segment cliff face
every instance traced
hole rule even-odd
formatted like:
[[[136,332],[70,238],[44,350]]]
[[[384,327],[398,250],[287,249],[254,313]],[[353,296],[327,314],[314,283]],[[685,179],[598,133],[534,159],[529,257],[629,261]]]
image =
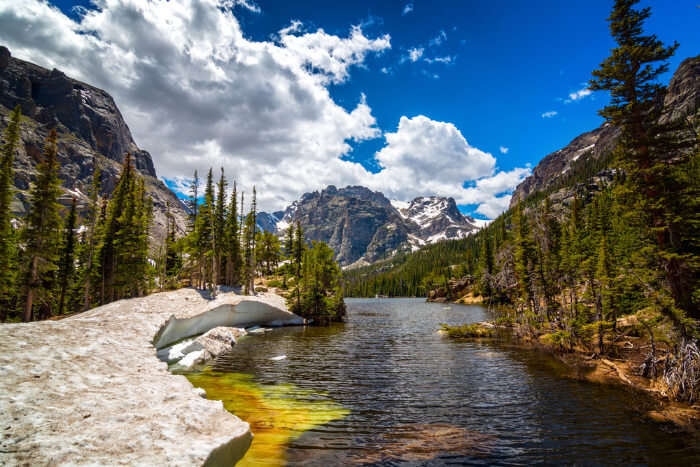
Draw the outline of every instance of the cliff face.
[[[265,219],[279,219],[272,230],[281,235],[290,223],[301,222],[307,240],[324,241],[336,252],[336,261],[345,266],[367,264],[400,251],[416,249],[423,245],[445,239],[460,238],[477,229],[472,219],[460,213],[453,199],[434,196],[416,198],[410,203],[396,206],[382,194],[361,186],[350,186],[340,189],[330,186],[320,192],[306,193],[300,200],[296,201],[283,213],[261,214]]]
[[[509,206],[514,207],[518,200],[523,200],[532,193],[544,190],[557,183],[573,168],[574,164],[580,165],[584,163],[599,160],[607,156],[617,145],[620,135],[620,130],[607,124],[602,126],[590,132],[585,133],[577,137],[566,147],[544,157],[533,170],[532,175],[528,177],[515,189]],[[700,56],[684,60],[674,74],[670,82],[663,102],[664,108],[661,118],[662,122],[687,116],[693,117],[700,105]]]
[[[132,154],[136,168],[145,179],[147,190],[153,200],[155,215],[153,233],[156,238],[162,238],[165,231],[165,212],[168,201],[180,228],[184,228],[186,215],[177,197],[157,177],[150,154],[137,146],[124,119],[111,96],[102,90],[70,78],[57,69],[49,70],[12,57],[8,48],[0,47],[0,133],[7,126],[9,114],[16,105],[20,105],[24,119],[21,128],[21,143],[15,162],[15,187],[17,191],[13,210],[20,216],[26,212],[29,185],[35,176],[35,168],[41,157],[46,138],[51,129],[56,128],[58,135],[58,155],[61,166],[60,175],[65,195],[60,201],[67,206],[74,195],[81,208],[85,208],[93,167],[93,160],[98,163],[102,172],[103,194],[108,195],[116,186],[124,156],[128,151]]]

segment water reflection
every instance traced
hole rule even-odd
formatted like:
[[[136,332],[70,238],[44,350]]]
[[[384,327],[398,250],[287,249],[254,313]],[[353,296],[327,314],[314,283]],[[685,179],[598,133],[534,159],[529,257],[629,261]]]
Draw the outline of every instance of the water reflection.
[[[489,317],[482,307],[452,305],[450,309],[416,299],[348,300],[348,322],[328,328],[287,328],[243,339],[227,357],[219,359],[214,368],[221,373],[253,375],[244,383],[271,388],[294,386],[282,399],[286,401],[322,402],[322,406],[306,408],[321,414],[308,425],[298,423],[295,435],[273,438],[280,448],[267,459],[274,463],[284,457],[289,464],[318,466],[356,464],[404,465],[572,463],[623,464],[699,464],[699,448],[642,420],[630,407],[633,395],[625,391],[560,377],[564,368],[553,359],[537,352],[485,342],[456,341],[440,337],[436,332],[441,322],[452,324],[481,321]],[[263,391],[254,395],[264,401],[252,403],[245,397],[232,395],[227,406],[243,419],[275,424],[276,411],[260,410],[269,395]],[[222,385],[235,389],[240,382],[220,377]],[[255,461],[265,462],[264,452],[258,453]],[[271,361],[270,357],[286,355],[285,360]]]

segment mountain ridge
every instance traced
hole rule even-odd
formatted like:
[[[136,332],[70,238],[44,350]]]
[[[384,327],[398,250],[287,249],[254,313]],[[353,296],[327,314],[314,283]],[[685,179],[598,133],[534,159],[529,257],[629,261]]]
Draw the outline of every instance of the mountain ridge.
[[[306,193],[282,211],[271,213],[258,213],[258,226],[281,236],[290,224],[300,222],[308,241],[325,241],[336,253],[336,260],[345,267],[356,267],[371,263],[403,251],[414,251],[425,245],[445,239],[463,238],[479,228],[475,220],[459,211],[453,198],[434,196],[417,197],[409,203],[392,202],[381,193],[362,186],[348,186],[341,189],[331,185],[322,190]]]
[[[179,230],[184,231],[187,217],[186,211],[180,200],[157,176],[150,152],[139,148],[133,139],[130,130],[112,96],[104,90],[74,79],[57,69],[50,70],[29,62],[13,57],[6,47],[0,45],[0,132],[8,125],[10,111],[18,104],[22,111],[21,138],[14,164],[14,186],[16,191],[12,207],[14,213],[23,217],[28,206],[28,190],[36,175],[36,166],[40,160],[46,139],[51,129],[56,128],[58,135],[58,155],[63,194],[59,201],[64,206],[69,206],[73,197],[77,198],[79,211],[86,208],[94,160],[99,164],[102,175],[102,196],[109,195],[116,185],[126,152],[131,153],[136,170],[144,177],[146,190],[154,202],[154,221],[151,233],[159,241],[164,238],[166,230],[166,212],[168,203]]]

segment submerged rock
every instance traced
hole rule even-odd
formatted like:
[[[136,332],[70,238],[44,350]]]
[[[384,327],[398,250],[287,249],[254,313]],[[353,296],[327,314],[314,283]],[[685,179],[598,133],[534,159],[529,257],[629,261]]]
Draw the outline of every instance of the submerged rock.
[[[493,436],[480,433],[456,426],[447,424],[412,424],[397,426],[391,431],[381,436],[377,441],[378,447],[370,450],[363,450],[353,459],[356,464],[381,463],[393,461],[406,462],[421,462],[433,460],[441,454],[447,453],[451,455],[484,456],[490,451],[495,440]]]

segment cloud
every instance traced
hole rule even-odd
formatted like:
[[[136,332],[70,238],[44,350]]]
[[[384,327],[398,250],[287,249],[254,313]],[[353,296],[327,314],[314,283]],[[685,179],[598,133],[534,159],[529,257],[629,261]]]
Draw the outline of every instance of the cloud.
[[[542,119],[543,118],[551,118],[559,114],[558,113],[557,111],[548,111],[541,114]]]
[[[413,4],[412,3],[407,3],[402,11],[402,16],[406,15],[412,12],[414,8]]]
[[[568,103],[575,101],[580,100],[592,94],[592,91],[586,87],[582,88],[569,94],[567,99],[563,102]]]
[[[441,45],[447,38],[447,36],[444,30],[440,30],[439,34],[428,42],[428,45],[432,47]]]
[[[384,74],[391,74],[392,72],[392,68],[390,67],[383,67],[379,70]]]
[[[527,168],[517,168],[509,172],[497,171],[495,157],[490,154],[470,145],[461,133],[452,123],[436,121],[422,115],[411,118],[402,116],[396,132],[385,133],[386,145],[375,156],[381,171],[366,179],[364,184],[381,191],[391,199],[406,201],[427,194],[435,194],[454,197],[458,204],[478,204],[477,212],[492,218],[497,216],[503,210],[496,212],[504,203],[499,197],[510,198],[509,194],[531,171]],[[465,183],[473,183],[472,187],[464,188]]]
[[[424,52],[424,48],[417,48],[415,47],[408,50],[408,55],[402,57],[401,61],[403,62],[408,61],[415,62],[419,60],[422,56]]]
[[[362,184],[387,193],[390,198],[408,200],[415,196],[435,193],[456,198],[461,204],[479,204],[480,211],[494,213],[503,202],[488,192],[492,178],[501,176],[493,156],[469,145],[457,128],[450,123],[433,121],[426,117],[401,118],[396,132],[386,133],[386,145],[375,155],[380,171],[374,174],[358,163],[343,159],[352,151],[352,143],[382,137],[366,96],[358,95],[355,106],[347,109],[335,103],[327,87],[348,81],[354,68],[361,67],[369,54],[379,54],[391,47],[389,34],[369,38],[359,26],[350,27],[346,35],[330,34],[321,29],[306,33],[303,23],[294,20],[268,41],[247,40],[235,15],[236,6],[249,8],[254,3],[226,0],[98,0],[96,9],[83,11],[76,21],[42,0],[25,0],[21,2],[0,1],[0,42],[8,46],[14,56],[51,68],[57,68],[69,75],[104,89],[114,97],[139,146],[151,152],[159,175],[181,192],[188,191],[188,179],[196,168],[202,177],[208,169],[223,166],[230,181],[237,180],[239,189],[250,191],[255,183],[261,210],[280,210],[305,192],[331,185]],[[472,188],[462,188],[465,182],[476,183]]]
[[[255,2],[248,0],[231,0],[233,1],[223,2],[225,6],[230,8],[234,6],[238,6],[239,5],[245,8],[254,13],[261,13],[261,9]]]
[[[509,148],[507,147],[501,146],[500,145],[499,150],[502,154],[507,154],[509,152]]]
[[[456,59],[456,57],[450,56],[446,56],[442,57],[437,57],[431,58],[427,57],[423,59],[428,63],[440,63],[450,65],[448,64],[453,64]]]

